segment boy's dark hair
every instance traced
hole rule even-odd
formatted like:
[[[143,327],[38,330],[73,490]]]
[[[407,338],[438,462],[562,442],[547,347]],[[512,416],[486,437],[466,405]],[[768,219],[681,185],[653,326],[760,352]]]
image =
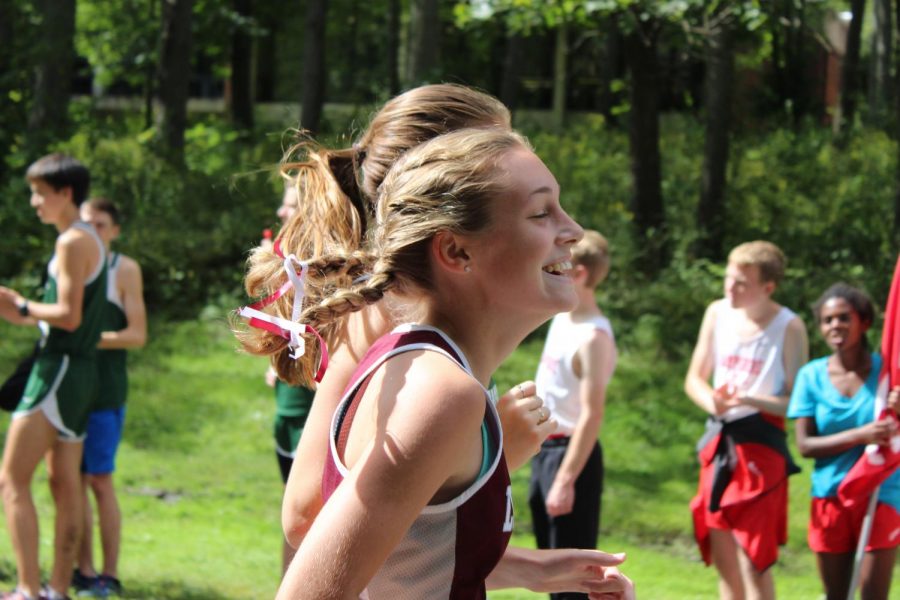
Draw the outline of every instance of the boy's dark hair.
[[[88,169],[79,161],[67,155],[60,153],[54,153],[43,157],[31,164],[26,172],[27,181],[42,180],[58,191],[68,187],[72,189],[72,199],[76,206],[80,206],[87,197],[90,185],[90,174]]]
[[[121,225],[121,213],[117,205],[107,198],[101,197],[95,197],[84,203],[92,209],[103,212],[109,215],[114,225]]]
[[[838,282],[829,287],[819,298],[813,305],[813,310],[817,323],[820,321],[822,308],[826,302],[832,299],[837,298],[845,300],[857,314],[861,322],[871,324],[874,322],[875,314],[875,309],[872,301],[868,295],[863,291],[859,289],[842,282]]]

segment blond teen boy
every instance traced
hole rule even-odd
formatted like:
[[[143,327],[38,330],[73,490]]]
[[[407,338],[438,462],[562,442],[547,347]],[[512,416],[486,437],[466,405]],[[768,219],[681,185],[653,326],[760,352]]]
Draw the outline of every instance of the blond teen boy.
[[[76,569],[73,574],[73,586],[80,596],[89,595],[97,597],[120,594],[122,590],[117,571],[121,536],[121,514],[113,481],[116,455],[123,431],[128,384],[127,373],[127,350],[142,347],[146,341],[146,312],[143,296],[143,284],[140,266],[134,259],[111,250],[110,246],[120,235],[121,216],[117,206],[106,198],[94,198],[81,205],[81,218],[93,226],[107,251],[108,282],[102,335],[98,346],[99,397],[88,420],[82,465],[84,477],[84,528]],[[104,566],[98,575],[93,560],[93,516],[88,494],[89,487],[96,501]]]
[[[756,241],[736,246],[729,255],[724,282],[724,298],[711,303],[707,308],[685,381],[685,391],[695,404],[708,414],[707,431],[698,445],[701,467],[698,493],[691,503],[695,535],[705,562],[715,564],[719,577],[719,597],[723,600],[769,600],[776,597],[770,567],[778,558],[778,546],[787,542],[787,477],[797,470],[788,453],[783,420],[796,373],[808,360],[807,334],[802,319],[770,298],[784,274],[785,258],[779,248],[770,242]]]
[[[82,499],[80,467],[83,441],[88,415],[96,399],[98,383],[96,357],[105,303],[107,272],[104,245],[91,226],[79,220],[79,207],[87,195],[90,177],[86,166],[64,154],[51,154],[30,165],[25,175],[31,189],[30,203],[42,223],[52,225],[59,233],[48,269],[48,280],[42,301],[30,301],[11,289],[0,287],[0,317],[16,325],[41,325],[44,332],[39,353],[7,433],[0,472],[0,491],[17,566],[17,589],[1,597],[8,600],[65,599],[82,528]],[[41,589],[38,553],[38,518],[30,487],[33,476],[41,459],[46,458],[51,489],[56,508],[53,565],[47,588]]]
[[[537,392],[558,424],[558,430],[544,442],[539,453],[533,458],[529,494],[534,530],[539,548],[596,548],[599,528],[603,474],[602,450],[598,438],[603,420],[606,388],[615,368],[617,352],[609,320],[604,316],[595,299],[595,291],[610,271],[607,240],[596,231],[586,230],[583,239],[574,246],[571,271],[579,303],[573,311],[559,314],[552,320],[536,377]],[[550,595],[553,599],[587,598],[586,594],[559,593]]]

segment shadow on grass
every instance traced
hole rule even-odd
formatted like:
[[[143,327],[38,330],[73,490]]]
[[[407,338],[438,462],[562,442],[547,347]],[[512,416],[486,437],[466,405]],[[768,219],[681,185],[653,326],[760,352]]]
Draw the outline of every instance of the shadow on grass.
[[[237,597],[228,596],[209,588],[200,588],[191,586],[179,581],[161,580],[145,581],[127,581],[122,598],[149,600],[238,600]],[[0,559],[0,590],[13,590],[16,585],[16,571],[14,562],[8,559]],[[42,571],[42,579],[47,580],[48,573]]]
[[[131,583],[125,591],[124,598],[163,600],[237,600],[236,597],[227,596],[208,588],[196,588],[177,581],[164,581],[142,582]]]

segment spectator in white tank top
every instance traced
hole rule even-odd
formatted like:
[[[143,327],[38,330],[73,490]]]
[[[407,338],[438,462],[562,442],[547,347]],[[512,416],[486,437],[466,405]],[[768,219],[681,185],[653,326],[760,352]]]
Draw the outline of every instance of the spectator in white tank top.
[[[550,436],[532,462],[529,497],[533,526],[539,548],[596,548],[599,531],[603,477],[603,456],[598,438],[603,420],[607,385],[615,368],[617,353],[612,330],[596,301],[595,292],[609,272],[608,242],[599,232],[588,230],[572,250],[571,275],[579,302],[572,311],[556,315],[551,323],[536,377],[538,393],[559,425],[556,433]],[[586,593],[551,593],[553,600],[587,599]]]
[[[719,436],[710,430],[710,441],[700,449],[701,462],[700,487],[692,503],[695,532],[704,560],[717,566],[721,600],[740,600],[747,598],[770,600],[776,597],[770,567],[777,558],[777,546],[786,542],[787,478],[791,467],[784,436],[784,417],[795,375],[808,358],[807,334],[802,320],[771,298],[784,272],[784,254],[771,242],[755,241],[737,246],[729,255],[724,284],[724,298],[711,303],[707,308],[685,382],[685,391],[695,404],[709,415],[708,428],[723,427]],[[751,425],[754,434],[764,433],[772,446],[753,454],[762,442],[742,451],[719,501],[711,502],[715,471],[711,453],[729,429]],[[747,488],[746,474],[752,470],[763,483],[754,488],[757,493],[740,493]]]

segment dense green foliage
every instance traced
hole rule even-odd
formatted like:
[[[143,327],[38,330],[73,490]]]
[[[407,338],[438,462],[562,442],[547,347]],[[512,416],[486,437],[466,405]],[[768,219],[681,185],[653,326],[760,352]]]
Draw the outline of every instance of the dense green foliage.
[[[274,124],[262,125],[248,140],[214,118],[198,119],[187,134],[186,171],[177,171],[154,153],[152,142],[136,130],[137,124],[84,109],[82,116],[90,125],[58,147],[82,158],[93,172],[93,194],[107,196],[123,205],[126,217],[121,248],[144,265],[148,301],[154,309],[171,308],[185,316],[227,295],[230,301],[239,297],[244,257],[263,229],[274,225],[280,185],[274,169],[288,136]],[[834,147],[827,131],[814,126],[749,133],[736,137],[732,150],[726,211],[728,247],[749,239],[768,238],[783,248],[789,259],[789,274],[778,295],[784,303],[803,311],[829,283],[842,278],[866,288],[883,304],[893,260],[891,221],[886,215],[891,202],[896,143],[880,131],[860,129],[845,148]],[[611,239],[615,272],[609,283],[608,301],[632,330],[661,343],[666,356],[680,356],[695,334],[704,305],[719,288],[721,266],[692,257],[703,134],[692,116],[670,115],[662,122],[663,184],[669,228],[663,233],[674,253],[670,266],[650,280],[632,268],[643,250],[633,242],[627,201],[631,184],[628,168],[627,136],[597,115],[576,115],[564,134],[548,133],[537,115],[524,112],[515,119],[561,183],[563,204],[583,226],[599,229]],[[28,206],[25,181],[14,177],[0,197],[0,219],[13,235],[0,238],[0,276],[33,283],[49,253],[53,232],[37,222]],[[331,112],[328,121],[337,132],[366,120],[363,111],[350,114]]]
[[[895,257],[889,213],[893,191],[896,143],[878,130],[860,130],[845,149],[835,148],[828,132],[814,126],[798,130],[782,129],[737,136],[732,150],[727,201],[727,248],[752,239],[768,239],[781,246],[788,258],[788,274],[776,297],[808,318],[808,307],[827,286],[840,279],[866,288],[880,305],[885,299]],[[625,340],[634,331],[637,342],[656,348],[665,356],[683,356],[696,333],[705,304],[719,292],[723,265],[695,259],[691,254],[699,186],[702,133],[693,118],[671,115],[662,122],[663,188],[667,201],[667,236],[674,255],[669,267],[650,280],[632,268],[643,248],[634,246],[627,203],[630,186],[626,135],[605,126],[601,117],[587,116],[575,121],[564,135],[548,134],[523,122],[523,129],[538,131],[530,139],[561,184],[563,203],[583,226],[598,229],[610,238],[614,268],[606,289],[607,304],[620,315],[627,328]]]
[[[262,228],[275,226],[274,211],[281,193],[274,167],[281,152],[280,135],[261,135],[259,144],[249,145],[238,144],[237,133],[222,125],[200,121],[187,134],[187,170],[176,170],[153,151],[152,144],[143,136],[130,134],[113,120],[100,118],[57,148],[80,158],[92,171],[92,195],[108,197],[121,205],[125,216],[120,250],[137,258],[144,269],[147,302],[154,308],[167,307],[184,316],[227,291],[234,298],[240,288],[245,252],[260,240]],[[0,240],[0,272],[5,277],[29,274],[32,281],[51,251],[52,229],[39,223],[28,206],[27,185],[18,177],[9,184],[1,202],[3,219],[17,235]]]

